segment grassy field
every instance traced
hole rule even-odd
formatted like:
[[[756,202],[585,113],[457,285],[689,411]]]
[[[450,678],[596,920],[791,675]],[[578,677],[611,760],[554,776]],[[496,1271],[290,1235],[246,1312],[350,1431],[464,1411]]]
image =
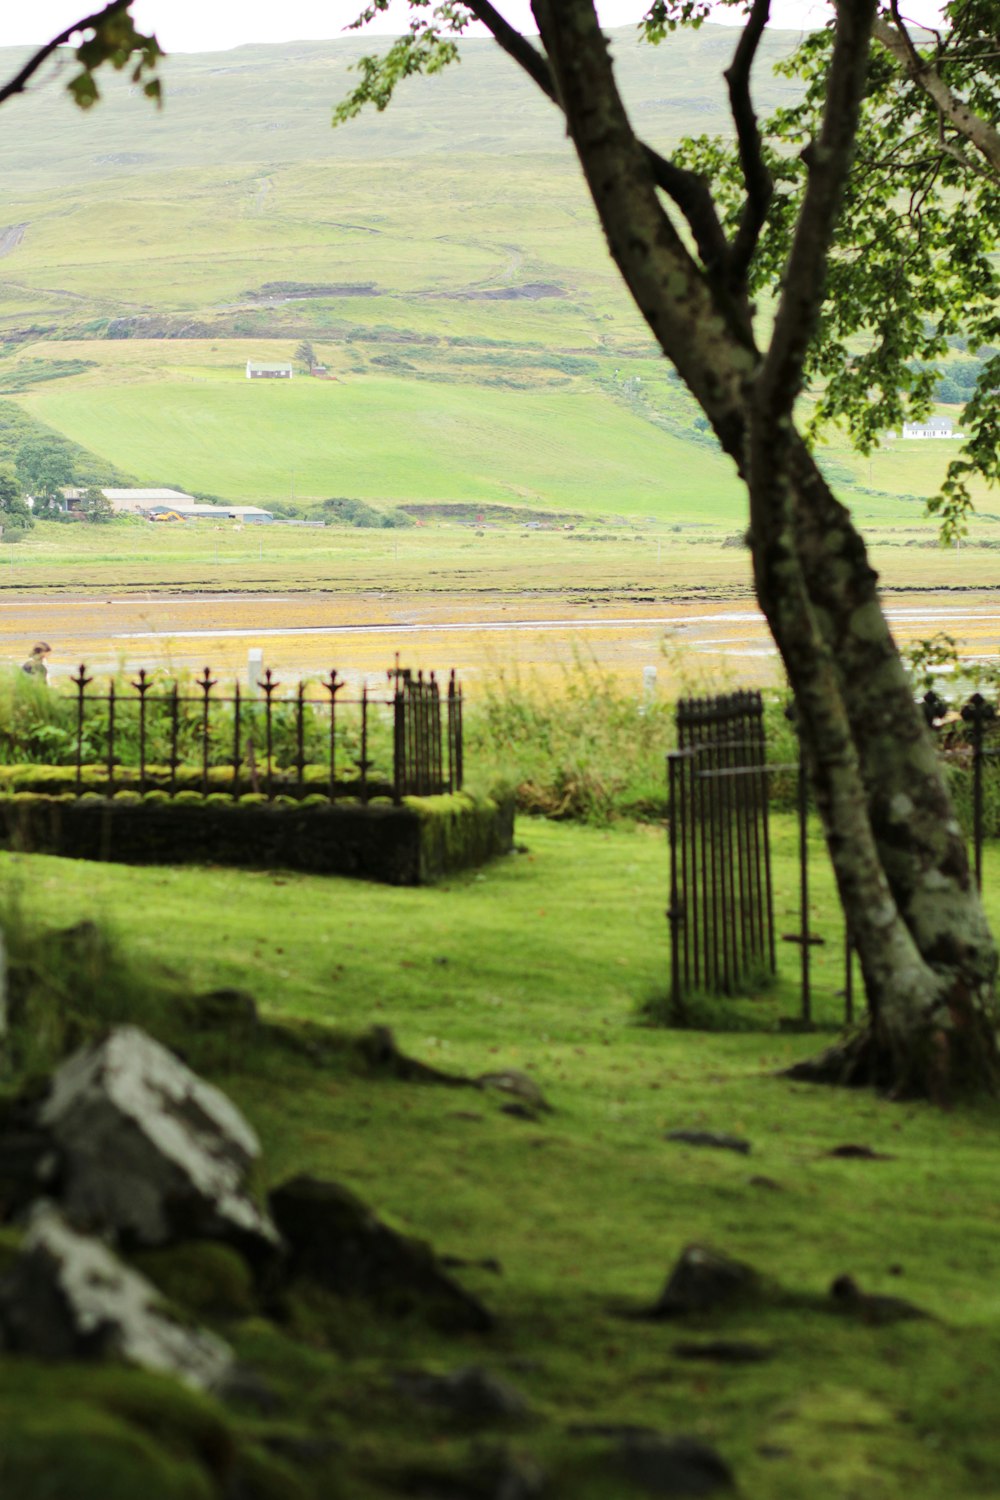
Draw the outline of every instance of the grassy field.
[[[249,502],[346,496],[381,502],[486,501],[601,514],[627,513],[683,522],[706,518],[736,526],[742,505],[733,469],[723,457],[662,432],[581,382],[570,390],[487,391],[472,385],[348,375],[341,381],[250,382],[239,363],[247,357],[288,357],[289,351],[237,343],[212,356],[216,368],[204,379],[190,365],[174,377],[112,386],[84,376],[75,391],[66,380],[23,399],[31,414],[135,475],[141,483],[170,483]],[[192,364],[200,350],[184,350]]]
[[[522,822],[525,852],[432,891],[396,891],[272,872],[139,870],[4,856],[0,863],[41,925],[93,915],[112,922],[146,980],[166,963],[184,989],[249,984],[268,1016],[308,1018],[355,1032],[372,1023],[393,1025],[404,1048],[450,1072],[527,1069],[556,1109],[542,1121],[512,1119],[490,1097],[370,1078],[334,1050],[319,1064],[234,1041],[227,1051],[190,1033],[184,1045],[241,1103],[263,1135],[270,1182],[304,1169],[347,1182],[396,1224],[471,1262],[496,1258],[503,1275],[469,1267],[459,1274],[499,1315],[495,1335],[454,1338],[314,1296],[281,1328],[260,1317],[238,1277],[203,1285],[162,1257],[149,1268],[225,1335],[275,1392],[277,1407],[267,1416],[176,1395],[165,1382],[69,1372],[47,1377],[42,1425],[32,1373],[0,1361],[0,1411],[12,1437],[0,1470],[18,1500],[73,1494],[94,1500],[114,1474],[121,1494],[214,1496],[196,1434],[219,1429],[258,1497],[342,1494],[369,1500],[400,1492],[415,1467],[437,1472],[435,1493],[458,1493],[484,1442],[540,1465],[555,1500],[619,1500],[642,1492],[608,1466],[608,1440],[574,1435],[576,1424],[639,1424],[712,1442],[732,1466],[743,1495],[791,1500],[820,1489],[834,1499],[991,1495],[1000,1456],[988,1375],[1000,1353],[997,1307],[996,1109],[947,1113],[786,1083],[775,1070],[818,1046],[818,1038],[777,1034],[776,1017],[795,1012],[794,957],[770,995],[715,1008],[714,1019],[756,1029],[708,1035],[642,1027],[641,1008],[666,988],[666,850],[656,830],[599,832]],[[655,1299],[682,1245],[703,1241],[752,1262],[787,1295],[682,1324],[633,1321]],[[444,1370],[476,1361],[522,1390],[534,1414],[527,1426],[473,1430],[409,1405],[393,1382],[399,1368]],[[825,1289],[847,1272],[867,1291],[908,1297],[935,1319],[878,1326],[833,1313]],[[827,879],[816,874],[815,919],[829,940],[817,985],[820,1021],[838,1019],[837,935]],[[663,1134],[678,1127],[733,1131],[753,1142],[750,1158],[668,1144]],[[760,1345],[764,1358],[745,1364],[679,1357],[678,1345],[722,1338]],[[779,926],[794,913],[793,828],[778,819]],[[847,1141],[885,1152],[885,1160],[833,1160],[828,1152]]]
[[[345,91],[362,42],[171,58],[166,65],[167,108],[157,114],[111,82],[108,100],[82,121],[52,87],[18,101],[18,127],[0,145],[11,231],[0,289],[0,384],[33,416],[145,483],[170,483],[235,500],[302,503],[341,494],[373,501],[499,501],[541,508],[741,527],[744,508],[738,485],[625,295],[570,152],[551,110],[489,45],[472,42],[460,67],[406,87],[391,112],[330,132],[329,107]],[[688,129],[724,129],[722,73],[733,39],[723,28],[707,27],[657,50],[639,46],[629,31],[615,37],[623,79],[647,137],[663,147]],[[938,487],[950,445],[896,444],[863,461],[834,441],[823,453],[831,480],[866,524],[920,527],[922,501]],[[240,375],[246,357],[289,359],[301,338],[309,338],[337,380],[251,387]],[[763,68],[757,90],[761,107],[787,101],[791,86]],[[781,32],[765,41],[773,59],[789,51],[795,35]],[[57,362],[92,360],[85,373],[58,379]]]
[[[742,525],[746,504],[733,466],[697,426],[694,409],[662,362],[650,358],[621,360],[593,347],[583,354],[561,355],[557,344],[530,350],[509,337],[501,349],[405,345],[389,355],[364,339],[315,344],[336,379],[250,383],[243,372],[246,359],[289,359],[295,345],[274,340],[61,342],[58,357],[92,361],[86,373],[34,385],[17,400],[31,415],[147,484],[167,484],[250,503],[308,502],[340,494],[376,502],[482,502],[735,529]],[[866,460],[841,443],[825,448],[822,459],[834,485],[866,525],[908,527],[934,535],[922,508],[941,480],[957,443],[895,442]],[[996,523],[988,492],[982,485],[977,497],[985,523]],[[9,368],[37,358],[40,346],[32,345]],[[403,368],[379,367],[379,359],[393,361]]]

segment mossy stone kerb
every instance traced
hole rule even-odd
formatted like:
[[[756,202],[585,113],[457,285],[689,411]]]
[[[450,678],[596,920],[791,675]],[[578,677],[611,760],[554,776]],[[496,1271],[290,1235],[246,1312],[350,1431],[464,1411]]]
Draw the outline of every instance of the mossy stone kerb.
[[[206,863],[246,867],[295,869],[320,874],[350,875],[400,885],[425,884],[510,851],[513,841],[513,799],[460,793],[428,798],[408,798],[398,807],[390,802],[274,803],[184,795],[173,800],[60,796],[23,791],[0,797],[0,846],[24,852],[140,864]]]

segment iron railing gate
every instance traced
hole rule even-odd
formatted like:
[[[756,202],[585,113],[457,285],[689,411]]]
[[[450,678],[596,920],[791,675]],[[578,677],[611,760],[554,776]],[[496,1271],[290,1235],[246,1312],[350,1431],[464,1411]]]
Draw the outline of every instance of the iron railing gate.
[[[762,696],[757,692],[743,691],[714,697],[681,699],[677,707],[677,750],[668,755],[671,890],[670,901],[672,998],[677,1003],[687,991],[734,994],[751,978],[776,969],[768,816],[768,798]]]

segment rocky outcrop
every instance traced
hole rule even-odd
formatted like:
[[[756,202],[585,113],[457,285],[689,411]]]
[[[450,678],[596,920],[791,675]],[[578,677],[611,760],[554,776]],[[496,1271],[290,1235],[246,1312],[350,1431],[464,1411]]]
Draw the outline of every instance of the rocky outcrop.
[[[698,1245],[687,1245],[681,1253],[671,1271],[664,1289],[648,1315],[659,1318],[672,1318],[703,1314],[746,1300],[761,1293],[760,1279],[754,1268],[717,1251]]]
[[[190,1386],[211,1391],[222,1387],[234,1368],[230,1348],[211,1333],[187,1325],[173,1315],[151,1283],[121,1262],[104,1243],[72,1229],[55,1206],[42,1200],[33,1207],[23,1244],[9,1271],[0,1281],[0,1348],[41,1359],[117,1359],[140,1368],[172,1374]]]
[[[350,1190],[336,1183],[301,1175],[274,1190],[269,1201],[277,1225],[288,1246],[287,1273],[311,1280],[344,1297],[362,1299],[395,1316],[416,1313],[438,1326],[452,1330],[487,1331],[493,1326],[493,1318],[484,1305],[447,1273],[428,1244],[392,1230]]]
[[[152,1246],[190,1237],[223,1238],[235,1243],[251,1260],[276,1253],[281,1241],[268,1214],[256,1203],[248,1187],[248,1173],[260,1150],[258,1139],[238,1109],[221,1091],[198,1077],[173,1054],[135,1026],[116,1028],[103,1040],[74,1054],[54,1073],[48,1094],[36,1110],[37,1124],[50,1140],[59,1158],[59,1199],[68,1217],[79,1226],[115,1232],[125,1244]]]

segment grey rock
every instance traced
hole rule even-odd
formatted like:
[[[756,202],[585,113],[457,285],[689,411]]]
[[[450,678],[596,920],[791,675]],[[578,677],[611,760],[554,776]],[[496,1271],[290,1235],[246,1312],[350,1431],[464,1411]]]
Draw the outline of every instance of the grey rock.
[[[706,1313],[742,1300],[759,1289],[759,1277],[753,1268],[722,1253],[699,1245],[688,1245],[681,1253],[671,1272],[660,1298],[651,1310],[651,1316],[668,1318]]]
[[[708,1496],[735,1489],[734,1479],[730,1468],[715,1450],[699,1440],[687,1436],[665,1437],[656,1434],[643,1433],[627,1436],[622,1440],[612,1458],[612,1466],[633,1485],[651,1495],[682,1498]]]
[[[932,1319],[932,1315],[905,1299],[887,1295],[866,1293],[850,1275],[841,1275],[836,1278],[829,1289],[836,1310],[867,1324],[879,1326],[903,1321]]]
[[[514,1118],[526,1120],[530,1122],[538,1122],[541,1112],[538,1108],[519,1101],[511,1101],[500,1106],[501,1112]]]
[[[6,950],[5,942],[2,929],[0,929],[0,1057],[2,1057],[9,1029],[8,1006],[8,976]]]
[[[451,1087],[476,1087],[475,1080],[466,1076],[447,1073],[401,1052],[392,1029],[385,1025],[375,1025],[357,1039],[356,1048],[367,1070],[377,1076],[411,1082],[438,1084]]]
[[[588,1422],[570,1424],[566,1429],[571,1436],[592,1437],[625,1440],[641,1437],[653,1437],[658,1436],[655,1429],[639,1424],[610,1422]]]
[[[496,1257],[468,1258],[447,1254],[442,1254],[438,1258],[441,1265],[450,1270],[457,1269],[479,1269],[499,1276],[503,1274],[503,1268],[501,1263]]]
[[[235,987],[222,987],[195,996],[187,1003],[186,1010],[192,1025],[198,1029],[250,1035],[258,1029],[260,1019],[255,998],[251,993]]]
[[[543,1471],[532,1457],[523,1453],[510,1451],[506,1446],[477,1446],[473,1450],[470,1461],[462,1470],[446,1469],[430,1465],[413,1467],[400,1475],[402,1492],[422,1500],[538,1500],[547,1493],[546,1479]]]
[[[537,1111],[552,1112],[552,1107],[548,1102],[538,1084],[526,1074],[515,1068],[481,1074],[475,1081],[482,1088],[496,1090],[519,1099]]]
[[[263,1439],[264,1446],[279,1457],[289,1460],[293,1464],[309,1467],[321,1464],[342,1451],[343,1446],[338,1440],[327,1435],[295,1432],[270,1432]]]
[[[0,1108],[0,1223],[12,1219],[40,1195],[52,1196],[59,1176],[61,1160],[47,1133],[34,1125],[31,1106],[20,1100],[15,1100]]]
[[[673,1143],[684,1144],[700,1147],[729,1150],[744,1155],[750,1154],[752,1148],[750,1142],[743,1138],[727,1134],[697,1130],[679,1129],[667,1132],[665,1139]]]
[[[825,1154],[831,1158],[882,1161],[895,1159],[892,1155],[877,1151],[866,1145],[854,1143],[846,1143],[835,1147]]]
[[[171,1374],[190,1386],[212,1391],[223,1383],[233,1364],[229,1347],[208,1331],[187,1326],[173,1315],[149,1280],[123,1264],[103,1242],[73,1230],[54,1205],[42,1199],[33,1207],[19,1255],[0,1283],[0,1325],[9,1351],[42,1359],[116,1359],[144,1369]]]
[[[36,1115],[58,1149],[62,1163],[60,1199],[69,1218],[82,1226],[114,1231],[128,1241],[153,1247],[183,1237],[215,1237],[231,1240],[249,1255],[275,1254],[281,1241],[269,1216],[255,1202],[248,1188],[248,1173],[260,1150],[258,1139],[237,1107],[219,1090],[198,1077],[165,1048],[136,1027],[124,1026],[70,1057],[53,1076],[49,1092]]]
[[[773,1351],[768,1347],[748,1341],[718,1339],[702,1341],[685,1341],[674,1345],[673,1352],[678,1358],[690,1360],[723,1363],[756,1363],[766,1361],[773,1357]]]
[[[393,1316],[417,1312],[436,1325],[450,1329],[485,1331],[493,1327],[493,1318],[484,1305],[447,1273],[429,1245],[391,1229],[349,1189],[334,1183],[303,1175],[283,1184],[271,1194],[270,1203],[274,1218],[288,1245],[287,1273],[313,1280],[341,1296],[362,1298]]]
[[[459,1422],[472,1424],[489,1422],[522,1420],[529,1415],[529,1407],[524,1397],[514,1387],[480,1366],[466,1366],[442,1375],[424,1371],[400,1371],[393,1378],[398,1390],[418,1405],[439,1410]]]

